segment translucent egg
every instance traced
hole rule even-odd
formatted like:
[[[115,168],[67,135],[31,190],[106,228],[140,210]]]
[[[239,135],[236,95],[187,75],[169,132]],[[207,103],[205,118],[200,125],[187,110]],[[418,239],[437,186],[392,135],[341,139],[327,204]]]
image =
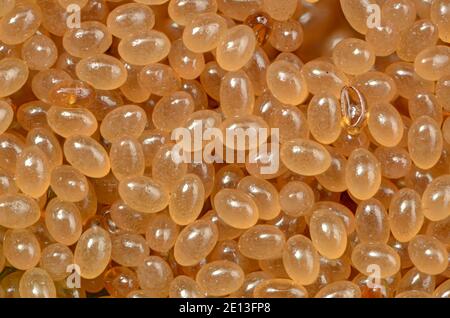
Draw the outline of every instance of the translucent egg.
[[[140,3],[126,3],[115,8],[108,14],[107,23],[108,29],[114,36],[122,39],[131,34],[144,31],[145,32],[153,28],[155,21],[155,15],[151,7]]]
[[[391,102],[397,95],[397,87],[395,82],[392,77],[384,73],[376,71],[371,71],[355,77],[353,80],[353,86],[358,89],[368,102],[370,104],[380,103],[387,102]]]
[[[415,5],[412,1],[408,0],[388,0],[383,3],[381,11],[382,18],[391,23],[396,28],[400,30],[404,30],[413,24],[416,18],[416,9]]]
[[[167,56],[171,48],[171,44],[169,38],[164,33],[154,30],[150,30],[146,31],[141,31],[138,33],[131,33],[123,38],[118,45],[118,52],[122,58],[128,63],[135,65],[146,65],[159,62]]]
[[[254,13],[260,9],[262,9],[263,1],[261,0],[249,0],[244,2],[237,0],[217,0],[218,8],[222,13],[231,18],[236,20],[241,21],[245,20],[248,15]]]
[[[428,81],[420,77],[414,70],[414,65],[410,63],[402,62],[396,62],[389,65],[384,72],[393,78],[397,86],[399,95],[408,99],[412,97],[416,94],[425,91],[434,91],[434,84],[432,81]]]
[[[379,189],[381,182],[381,165],[375,156],[367,150],[363,148],[357,148],[351,152],[350,156],[348,159],[346,167],[346,182],[348,189],[353,196],[360,200],[366,200],[372,197]]]
[[[168,7],[168,13],[171,19],[177,23],[181,25],[185,25],[189,22],[195,17],[200,14],[207,13],[214,13],[218,10],[218,5],[216,0],[194,0],[190,1],[178,0],[170,0]]]
[[[34,34],[38,29],[42,21],[43,16],[39,6],[31,2],[24,2],[19,4],[4,14],[0,22],[0,38],[3,43],[15,45],[22,43]]]
[[[19,284],[22,274],[23,276],[23,271],[16,271],[9,274],[8,274],[3,278],[0,286],[2,287],[2,292],[4,291],[5,298],[6,297],[14,298],[18,298],[20,297],[19,290]]]
[[[389,208],[389,221],[392,234],[399,242],[408,242],[418,234],[424,222],[424,216],[422,210],[420,194],[411,189],[405,188],[398,191],[392,198]]]
[[[395,52],[400,36],[400,30],[396,25],[394,21],[388,21],[384,19],[384,21],[382,20],[380,24],[368,29],[366,34],[365,39],[374,49],[374,55],[382,57],[389,56]]]
[[[135,103],[139,103],[147,101],[150,97],[150,93],[143,87],[141,85],[138,81],[138,76],[143,67],[134,65],[128,63],[124,63],[124,65],[127,70],[128,76],[126,82],[120,87],[120,91],[126,98]]]
[[[154,63],[146,66],[141,70],[138,76],[138,82],[141,86],[149,91],[149,92],[158,96],[166,96],[171,94],[180,89],[181,85],[181,80],[177,73],[173,69],[173,68],[167,65],[158,63]]]
[[[47,205],[45,212],[45,223],[48,230],[51,235],[56,241],[65,245],[69,246],[77,242],[81,235],[82,231],[82,219],[78,208],[72,203],[63,201],[57,198],[53,198]]]
[[[139,138],[140,143],[141,143],[144,154],[145,159],[145,163],[147,167],[151,166],[154,157],[160,146],[167,144],[170,139],[170,136],[168,132],[160,131],[162,130],[147,130],[143,131]]]
[[[56,46],[52,39],[44,35],[40,35],[36,34],[27,40],[22,46],[21,55],[24,61],[26,61],[28,66],[31,70],[41,70],[48,69],[53,66],[56,62],[58,55],[58,51]]]
[[[19,59],[15,58],[5,58],[0,61],[0,98],[8,96],[16,92],[21,89],[26,82],[28,78],[29,72],[27,64],[23,61]]]
[[[203,184],[205,193],[203,197],[207,198],[210,196],[213,190],[215,179],[215,169],[214,164],[205,163],[204,161],[199,163],[192,163],[188,164],[187,172],[195,175],[199,177]]]
[[[168,214],[164,213],[158,213],[151,219],[148,225],[145,235],[148,246],[153,250],[158,252],[165,253],[169,251],[174,245],[179,233],[179,227],[172,219]]]
[[[68,21],[72,22],[73,20],[69,17],[71,12],[67,10],[58,3],[58,1],[52,0],[37,0],[38,3],[41,9],[43,18],[42,21],[42,26],[50,33],[59,37],[62,37],[69,27]]]
[[[290,181],[282,187],[279,193],[280,199],[280,205],[283,212],[290,216],[295,217],[304,216],[310,213],[315,201],[315,197],[313,191],[309,185],[303,182],[299,181]]]
[[[361,243],[356,245],[352,253],[351,258],[353,266],[360,272],[368,276],[374,273],[375,270],[380,276],[380,278],[385,278],[396,274],[400,269],[400,258],[396,251],[386,244],[382,243]]]
[[[318,278],[320,266],[319,256],[310,239],[302,235],[295,235],[287,240],[283,253],[283,264],[290,278],[299,284],[304,285],[308,285],[314,282]]]
[[[226,71],[219,66],[216,61],[211,61],[206,64],[204,70],[200,76],[200,81],[204,88],[206,93],[212,98],[216,100],[220,100],[220,87],[222,78],[226,75]]]
[[[441,124],[443,120],[443,112],[441,103],[435,95],[429,92],[421,92],[412,97],[408,102],[408,109],[411,119],[415,119],[421,116],[428,116],[432,118],[439,124]]]
[[[409,62],[413,62],[417,56],[420,52],[428,47],[435,45],[439,39],[438,30],[437,26],[427,19],[418,20],[413,24],[402,32],[399,40],[397,46],[396,52],[399,57],[403,60]]]
[[[203,87],[198,80],[183,80],[181,89],[189,94],[190,94],[194,101],[196,111],[201,110],[208,108],[208,98],[204,88]]]
[[[450,294],[450,280],[447,280],[444,282],[435,289],[433,293],[434,296],[440,298],[449,298]]]
[[[147,124],[147,116],[143,108],[135,105],[124,105],[116,108],[107,114],[100,125],[100,132],[103,138],[111,142],[112,142],[122,137],[129,136],[136,138],[138,138],[144,130]]]
[[[124,234],[115,235],[111,237],[112,245],[111,257],[113,261],[123,266],[130,267],[134,267],[139,266],[150,253],[150,251],[145,238],[141,235],[134,233],[122,233]]]
[[[152,121],[156,128],[169,132],[177,128],[182,127],[190,115],[194,112],[195,106],[191,95],[183,91],[177,91],[161,98],[155,106],[152,115]]]
[[[295,13],[297,6],[298,1],[294,0],[288,0],[281,2],[274,0],[263,0],[263,8],[274,20],[284,21],[288,19]]]
[[[341,257],[345,251],[347,244],[347,235],[345,226],[342,220],[337,216],[324,209],[318,209],[312,215],[310,221],[310,232],[312,243],[319,253],[327,258],[334,259]]]
[[[92,138],[87,136],[75,135],[67,138],[63,147],[66,160],[75,168],[85,175],[94,178],[100,178],[106,176],[110,170],[110,161],[107,153],[103,147],[98,142]]]
[[[98,226],[94,226],[86,230],[81,236],[77,243],[74,254],[74,263],[80,267],[80,276],[86,279],[92,279],[98,277],[105,269],[110,261],[111,255],[111,240],[109,235],[105,230]]]
[[[204,57],[202,53],[196,53],[187,48],[184,43],[182,39],[178,39],[172,43],[168,58],[169,63],[181,78],[185,79],[192,80],[196,78],[203,72],[205,65],[205,61]]]
[[[154,292],[160,295],[159,297],[167,297],[169,291],[169,287],[170,283],[173,279],[173,273],[169,265],[165,260],[160,257],[156,256],[149,256],[140,264],[136,271],[137,276],[140,287],[144,289],[149,291]]]
[[[446,0],[439,0],[437,1],[433,1],[429,9],[431,19],[437,26],[439,30],[439,35],[440,39],[444,42],[449,43],[449,26],[448,22],[449,16],[449,2]]]
[[[443,76],[450,74],[450,49],[446,46],[440,45],[435,46],[431,46],[421,51],[416,57],[414,63],[414,67],[418,75],[427,80],[434,81],[439,80]]]
[[[219,137],[222,144],[229,149],[225,149],[225,153],[217,154],[217,156],[224,156],[223,160],[226,162],[230,156],[232,161],[235,160],[230,155],[229,150],[231,149],[240,152],[235,155],[240,156],[244,150],[254,150],[266,142],[270,134],[268,124],[261,118],[255,115],[242,115],[240,116],[230,117],[221,122],[220,129],[222,133]],[[237,157],[237,162],[243,162],[244,159]],[[247,138],[246,136],[255,136],[251,138]]]
[[[266,72],[270,62],[269,58],[266,53],[261,47],[257,47],[254,52],[251,59],[246,64],[243,69],[251,80],[255,94],[255,95],[259,96],[263,94],[267,89],[266,76]]]
[[[387,147],[393,147],[399,144],[402,139],[404,131],[404,125],[400,114],[395,107],[390,104],[386,103],[378,103],[380,104],[373,105],[370,109],[370,115],[368,119],[368,128],[371,134],[377,142]]]
[[[40,267],[46,271],[47,271],[51,278],[56,281],[61,280],[65,278],[71,273],[66,270],[71,267],[68,267],[73,264],[73,253],[70,248],[63,244],[59,243],[52,243],[43,249],[40,262]]]
[[[205,192],[203,184],[200,178],[193,174],[187,174],[175,185],[170,197],[169,206],[170,217],[179,225],[186,225],[196,220],[200,213],[203,207],[205,196]]]
[[[88,195],[89,187],[88,181],[84,175],[74,167],[67,165],[61,165],[53,169],[51,173],[50,185],[55,193],[61,200],[71,202],[77,202],[82,200]]]
[[[330,144],[336,141],[339,137],[341,133],[341,106],[337,98],[328,93],[321,93],[315,95],[310,102],[307,109],[307,116],[308,126],[311,133],[316,140],[323,144]]]
[[[218,240],[218,230],[215,224],[210,221],[204,220],[198,220],[188,225],[181,231],[176,240],[174,247],[174,256],[177,263],[183,266],[192,266],[197,264],[207,256],[212,251]]]
[[[351,282],[347,281],[338,281],[329,284],[321,289],[319,291],[315,296],[315,298],[361,298],[361,291],[359,287],[355,284]]]
[[[302,26],[300,22],[295,20],[282,21],[284,22],[277,21],[274,23],[269,40],[270,44],[279,51],[284,52],[292,52],[298,49],[301,45],[303,41],[303,30]]]
[[[316,202],[313,208],[313,212],[319,210],[326,210],[330,213],[338,217],[343,223],[346,229],[348,235],[352,234],[355,230],[356,226],[355,222],[356,224],[354,213],[350,209],[343,205],[343,204],[331,201],[322,201],[320,202]],[[307,221],[309,216],[306,216]]]
[[[415,267],[413,267],[406,272],[398,283],[396,290],[397,294],[408,291],[415,290],[425,292],[432,293],[436,286],[436,278],[432,275],[421,272]]]
[[[34,128],[41,128],[39,127],[49,128],[46,117],[46,113],[51,106],[47,104],[38,100],[20,105],[16,112],[17,121],[22,128],[28,131]],[[4,114],[7,115],[7,113]]]
[[[38,99],[42,101],[40,104],[43,109],[46,105],[49,109],[50,105],[45,104],[50,102],[49,95],[53,88],[60,83],[65,82],[72,82],[71,75],[65,71],[57,69],[50,69],[38,72],[33,78],[31,82],[31,87],[34,94]],[[39,103],[35,102],[33,103],[29,103],[23,104],[29,106]]]
[[[145,233],[154,215],[147,213],[143,213],[135,210],[125,204],[122,200],[117,200],[111,207],[111,217],[115,224],[121,229],[130,232],[135,232],[141,234]]]
[[[267,84],[270,91],[280,102],[292,105],[298,105],[305,101],[308,95],[307,83],[304,77],[296,67],[294,64],[284,61],[274,61],[268,68],[266,78]]]
[[[253,86],[251,80],[243,70],[233,72],[229,72],[222,78],[220,86],[220,93],[221,109],[225,117],[229,117],[252,114],[255,100],[254,95],[255,95]]]
[[[96,96],[95,90],[89,85],[85,82],[82,81],[69,79],[69,80],[55,82],[50,89],[45,99],[50,103],[57,106],[64,107],[87,107],[92,106],[95,100]]]
[[[424,235],[417,235],[409,242],[408,249],[408,253],[411,260],[418,270],[427,274],[434,275],[440,274],[448,268],[448,253],[446,247],[438,240],[436,238]]]
[[[125,178],[120,181],[118,190],[120,196],[131,208],[144,213],[154,213],[163,210],[169,204],[169,195],[166,189],[158,182],[147,176],[131,176]]]
[[[8,133],[6,132],[0,135],[0,167],[10,172],[15,172],[17,159],[25,147],[25,143],[22,138],[20,138],[14,134]]]
[[[432,222],[429,223],[426,230],[426,234],[435,237],[440,241],[445,244],[448,244],[450,241],[450,236],[448,230],[450,223],[450,218],[448,217],[445,219],[440,221]]]
[[[225,19],[214,13],[203,13],[195,16],[188,22],[183,31],[183,42],[186,47],[193,52],[202,53],[210,51],[214,49],[218,46],[221,36],[225,33],[227,26]]]
[[[39,206],[37,202],[32,198],[26,195],[17,193],[12,193],[10,194],[2,194],[0,198],[0,225],[9,228],[17,229],[26,228],[36,223],[39,219],[41,214]]]
[[[127,78],[127,71],[121,61],[111,56],[103,54],[96,54],[82,59],[76,66],[76,73],[80,80],[82,80],[88,83],[97,89],[109,90],[118,88],[124,84]]]
[[[168,144],[161,147],[155,155],[152,164],[152,177],[161,184],[168,189],[172,189],[177,181],[181,180],[187,172],[187,164],[183,160],[179,160],[174,154],[174,144]]]
[[[171,298],[206,298],[206,293],[198,284],[195,280],[185,275],[181,275],[174,278],[174,280],[170,283],[169,296]]]
[[[93,55],[101,54],[108,50],[112,43],[112,36],[107,27],[103,24],[97,21],[89,21],[85,22],[82,22],[78,28],[69,28],[64,34],[62,43],[65,50],[73,56],[81,58],[87,58]]]
[[[220,261],[215,261],[203,265],[196,275],[196,281],[199,285],[202,288],[206,291],[207,295],[214,296],[224,296],[232,293],[238,290],[244,282],[244,273],[239,265],[225,260]]]
[[[227,30],[220,38],[220,40],[216,50],[216,59],[220,67],[228,71],[236,71],[242,68],[251,58],[255,49],[256,43],[256,39],[253,30],[249,27],[245,25],[238,25]]]
[[[359,39],[353,38],[347,38],[338,43],[334,49],[332,58],[336,66],[344,72],[351,75],[358,75],[366,72],[371,69],[375,62],[375,56],[373,47],[367,42]]]
[[[252,197],[258,207],[259,213],[259,218],[263,220],[271,220],[275,218],[280,212],[279,194],[276,188],[269,182],[263,179],[253,176],[247,176],[240,180],[238,184],[237,189],[242,191],[246,193]]]
[[[446,219],[450,214],[450,199],[449,195],[450,175],[443,175],[436,178],[430,182],[423,193],[422,198],[422,211],[426,218],[432,221],[438,221]]]
[[[104,276],[104,280],[105,288],[112,297],[122,298],[127,296],[131,292],[135,291],[139,286],[138,279],[136,273],[132,270],[126,267],[121,267],[117,266],[113,267],[106,272]]]
[[[239,240],[239,250],[246,257],[259,260],[277,258],[281,257],[285,241],[285,236],[276,226],[270,225],[256,225],[242,234]]]
[[[272,279],[268,279],[262,282],[255,287],[254,294],[254,298],[307,298],[308,294],[307,290],[301,285],[289,279],[277,278]]]
[[[143,150],[140,142],[135,137],[121,137],[112,143],[109,154],[111,165],[111,171],[118,180],[121,180],[127,177],[143,175],[145,168],[145,159]]]
[[[409,173],[412,164],[410,156],[407,150],[403,148],[399,147],[378,147],[374,152],[374,154],[377,158],[381,165],[381,169],[383,177],[393,179],[397,179],[401,178],[405,176]]]
[[[35,235],[29,229],[15,229],[6,231],[3,241],[3,252],[6,259],[14,268],[21,270],[27,270],[36,266],[39,262],[41,254],[41,249],[38,241]]]
[[[16,177],[15,181],[18,187],[22,192],[35,198],[42,196],[47,190],[50,184],[50,171],[51,167],[46,154],[41,149],[36,146],[30,146],[23,150],[17,159],[16,166]]]
[[[281,143],[297,138],[307,138],[309,134],[309,129],[306,117],[302,111],[298,107],[290,105],[280,105],[276,107],[275,106],[268,119],[268,124],[273,128],[278,129],[279,139]]]
[[[255,225],[259,217],[259,211],[255,202],[251,197],[251,196],[241,191],[234,189],[222,189],[214,196],[214,206],[219,217],[228,225],[239,229],[246,229]]]
[[[355,218],[356,232],[360,241],[372,243],[378,242],[387,243],[390,235],[390,225],[387,213],[381,202],[374,198],[364,201],[359,204],[355,214]]]
[[[19,286],[20,298],[56,298],[56,289],[53,281],[49,274],[44,269],[38,268],[33,268],[25,271],[20,280]]]
[[[87,108],[67,108],[52,106],[47,112],[47,121],[52,130],[59,135],[66,138],[75,135],[81,135],[90,136],[94,134],[98,127],[97,119],[95,117]]]
[[[185,152],[194,152],[194,156],[201,152],[202,149],[207,149],[210,140],[202,140],[196,137],[199,132],[203,135],[210,133],[214,129],[218,129],[222,121],[223,116],[219,113],[215,111],[211,110],[199,110],[201,111],[196,111],[188,116],[183,125],[189,132],[189,139],[185,141],[186,136],[182,135],[182,139],[180,144],[182,145]],[[194,159],[195,165],[199,165],[206,164],[198,160]]]
[[[428,169],[434,166],[440,158],[443,146],[443,137],[438,125],[435,120],[427,116],[422,116],[414,120],[408,131],[408,149],[412,160],[416,166],[422,169]]]
[[[306,176],[314,176],[324,172],[331,166],[331,158],[325,147],[318,143],[311,140],[301,139],[294,139],[282,144],[280,152],[281,160],[288,169],[298,174]]]

